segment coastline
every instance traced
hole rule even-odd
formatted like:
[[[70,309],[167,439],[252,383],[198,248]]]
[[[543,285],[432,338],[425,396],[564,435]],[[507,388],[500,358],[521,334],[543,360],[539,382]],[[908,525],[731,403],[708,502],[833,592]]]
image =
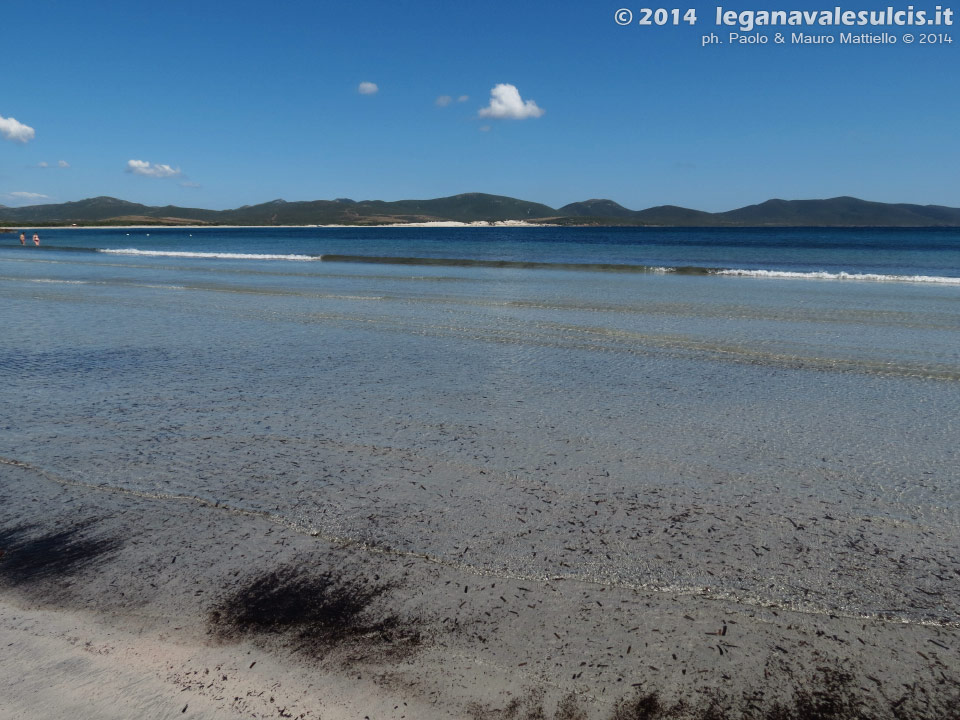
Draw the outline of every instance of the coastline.
[[[317,228],[392,228],[399,227],[428,228],[513,228],[552,227],[571,227],[547,223],[532,223],[525,221],[505,220],[501,221],[481,221],[471,222],[445,221],[410,223],[362,224],[349,225],[345,224],[266,225],[190,225],[172,224],[138,225],[27,225],[5,228],[0,228],[0,232],[10,232],[14,233],[24,230],[38,228],[54,230],[144,230],[167,229],[189,230],[208,229],[294,229]]]
[[[638,224],[610,222],[603,218],[586,218],[584,222],[533,222],[518,220],[501,220],[466,222],[454,221],[438,221],[403,223],[313,224],[263,224],[259,225],[231,224],[205,224],[199,225],[179,224],[127,225],[66,224],[8,225],[0,227],[0,233],[13,233],[30,230],[148,230],[167,229],[190,230],[245,229],[360,229],[415,228],[465,229],[536,228],[653,230],[800,230],[810,231],[819,230],[883,231],[887,230],[942,231],[960,231],[960,225],[848,224],[791,224],[769,223],[714,225],[651,223]]]

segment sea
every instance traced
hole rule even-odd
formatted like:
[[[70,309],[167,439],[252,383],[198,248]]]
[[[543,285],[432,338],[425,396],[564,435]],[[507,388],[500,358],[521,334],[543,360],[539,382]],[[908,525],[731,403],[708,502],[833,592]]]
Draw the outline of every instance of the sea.
[[[612,585],[756,607],[946,625],[960,625],[960,229],[702,229],[508,227],[338,228],[40,228],[41,246],[21,247],[15,233],[0,237],[0,459],[32,466],[50,480],[170,502],[204,501],[210,508],[260,514],[323,541],[533,582]]]

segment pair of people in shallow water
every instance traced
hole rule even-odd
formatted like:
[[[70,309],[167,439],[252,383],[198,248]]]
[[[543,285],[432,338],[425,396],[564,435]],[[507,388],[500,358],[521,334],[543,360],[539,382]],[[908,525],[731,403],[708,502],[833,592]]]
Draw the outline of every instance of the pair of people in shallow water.
[[[32,238],[35,246],[40,246],[40,239],[38,233],[34,233]],[[21,232],[20,237],[20,241],[21,245],[26,245],[26,238],[25,233]]]

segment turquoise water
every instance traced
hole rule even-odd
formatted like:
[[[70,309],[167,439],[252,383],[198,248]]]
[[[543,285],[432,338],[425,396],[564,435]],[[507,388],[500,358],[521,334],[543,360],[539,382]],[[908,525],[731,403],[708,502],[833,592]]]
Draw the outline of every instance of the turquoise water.
[[[957,231],[659,231],[554,229],[366,229],[42,230],[43,248],[23,248],[9,235],[0,242],[0,456],[36,465],[57,478],[162,497],[185,495],[271,515],[308,532],[421,555],[483,573],[541,579],[555,576],[806,610],[954,624],[960,617],[960,480],[957,453],[960,411],[960,268]],[[397,263],[396,258],[442,258],[445,264]],[[381,258],[374,262],[337,261],[336,255]],[[763,272],[742,276],[717,274],[722,269]]]

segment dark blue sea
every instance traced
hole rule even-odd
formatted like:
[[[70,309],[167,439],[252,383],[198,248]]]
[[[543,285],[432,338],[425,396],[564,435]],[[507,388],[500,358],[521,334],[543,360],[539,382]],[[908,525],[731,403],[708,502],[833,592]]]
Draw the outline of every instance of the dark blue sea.
[[[823,279],[906,280],[948,283],[960,276],[960,229],[713,229],[497,227],[445,228],[391,228],[60,229],[43,231],[42,252],[96,250],[130,256],[186,257],[213,254],[221,259],[410,262],[417,260],[454,265],[493,264],[507,267],[540,264],[557,268],[602,270],[611,265],[622,271],[735,273],[773,277],[808,277]],[[19,248],[14,234],[3,236],[0,251]]]

